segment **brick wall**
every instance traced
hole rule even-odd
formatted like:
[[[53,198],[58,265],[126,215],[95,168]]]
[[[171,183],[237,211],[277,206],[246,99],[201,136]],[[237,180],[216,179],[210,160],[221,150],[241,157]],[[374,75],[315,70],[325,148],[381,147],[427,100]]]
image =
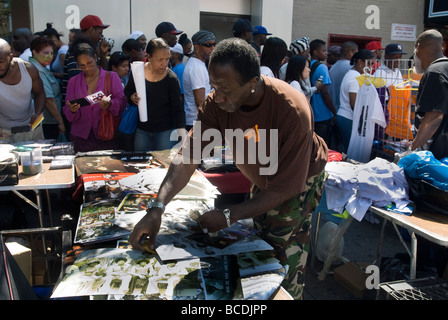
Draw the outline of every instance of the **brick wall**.
[[[319,38],[327,42],[329,33],[336,34],[342,34],[360,36],[381,37],[383,46],[396,41],[391,41],[391,27],[392,23],[417,25],[417,37],[424,29],[424,1],[420,0],[397,0],[393,1],[387,0],[314,0],[310,1],[296,0],[294,4],[292,36],[293,40],[304,36],[309,36],[311,40]],[[366,21],[370,14],[366,14],[366,8],[370,5],[376,5],[379,9],[380,25],[378,30],[370,30],[366,28]],[[413,52],[414,42],[410,41],[400,41],[405,51],[410,54],[402,57],[408,59]]]

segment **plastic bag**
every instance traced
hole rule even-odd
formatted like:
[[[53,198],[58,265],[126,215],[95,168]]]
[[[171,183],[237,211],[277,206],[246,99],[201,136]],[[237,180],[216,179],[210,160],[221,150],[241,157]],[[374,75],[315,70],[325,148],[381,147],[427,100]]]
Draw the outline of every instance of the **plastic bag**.
[[[411,154],[401,159],[398,164],[401,167],[403,167],[409,187],[409,197],[415,204],[419,210],[443,214],[448,215],[448,165],[447,158],[442,159],[442,161],[437,160],[430,151],[420,151]]]
[[[69,140],[67,138],[66,134],[62,133],[63,134],[59,134],[57,137],[56,142],[59,143],[65,142],[69,142]]]
[[[318,240],[316,248],[316,256],[320,261],[324,262],[328,256],[330,247],[332,243],[333,239],[338,233],[338,226],[335,222],[328,221],[320,228],[318,236]],[[342,262],[342,257],[344,246],[344,238],[342,237],[336,249],[335,254],[333,260],[333,264],[338,264]]]
[[[139,120],[138,107],[139,106],[131,104],[126,107],[121,117],[121,120],[118,129],[121,132],[125,134],[130,134],[134,133],[137,127],[138,121]]]
[[[114,118],[111,112],[107,110],[102,110],[101,113],[101,117],[100,124],[99,126],[97,135],[99,139],[104,140],[111,140],[113,139],[115,135],[114,124]]]
[[[420,151],[411,154],[404,157],[398,162],[398,166],[403,168],[404,172],[409,178],[423,180],[442,190],[448,191],[448,160],[446,157],[440,161],[436,159],[431,151]]]

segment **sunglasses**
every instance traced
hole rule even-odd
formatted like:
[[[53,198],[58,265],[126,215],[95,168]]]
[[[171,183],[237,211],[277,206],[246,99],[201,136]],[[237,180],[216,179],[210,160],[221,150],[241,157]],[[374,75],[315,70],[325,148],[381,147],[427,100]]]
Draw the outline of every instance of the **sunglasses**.
[[[216,43],[203,43],[202,46],[204,46],[208,48],[216,46]]]

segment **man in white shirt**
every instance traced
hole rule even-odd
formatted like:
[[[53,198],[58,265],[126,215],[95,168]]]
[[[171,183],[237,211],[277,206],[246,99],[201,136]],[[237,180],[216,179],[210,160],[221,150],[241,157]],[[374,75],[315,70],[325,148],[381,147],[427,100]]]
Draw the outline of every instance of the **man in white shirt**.
[[[375,72],[373,77],[378,77],[382,78],[386,80],[386,87],[393,85],[397,85],[404,82],[403,77],[399,67],[400,60],[405,53],[402,49],[402,45],[394,43],[386,46],[385,53],[385,63],[381,64]]]
[[[12,49],[15,51],[14,56],[19,57],[23,60],[28,62],[28,59],[31,55],[30,45],[33,35],[30,29],[28,28],[17,28],[13,33],[12,37],[12,41],[11,46],[12,44]]]
[[[198,107],[203,103],[205,99],[211,91],[207,67],[205,63],[209,58],[216,44],[216,39],[213,33],[202,29],[193,35],[192,40],[194,47],[194,52],[186,64],[182,79],[184,88],[184,107],[186,115],[186,129],[190,130],[196,120]]]

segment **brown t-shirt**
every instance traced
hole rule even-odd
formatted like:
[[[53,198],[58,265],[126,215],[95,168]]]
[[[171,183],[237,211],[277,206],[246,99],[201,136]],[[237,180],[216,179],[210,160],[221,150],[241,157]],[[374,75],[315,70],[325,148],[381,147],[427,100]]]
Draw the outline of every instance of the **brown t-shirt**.
[[[195,127],[190,134],[184,147],[189,149],[189,157],[198,163],[200,154],[193,149],[201,144],[201,150],[205,148],[210,149],[211,141],[220,146],[223,141],[216,141],[219,135],[226,139],[226,144],[231,147],[234,161],[239,170],[254,184],[262,190],[270,190],[280,192],[290,192],[298,194],[304,191],[307,178],[321,172],[324,168],[328,158],[328,150],[324,141],[314,133],[314,121],[311,107],[305,96],[283,81],[263,76],[265,84],[265,92],[262,102],[256,109],[249,111],[238,110],[232,113],[221,110],[214,101],[213,91],[198,110],[198,121],[200,121],[201,136],[197,137],[198,133]],[[216,129],[207,132],[212,138],[204,138],[207,129]]]

